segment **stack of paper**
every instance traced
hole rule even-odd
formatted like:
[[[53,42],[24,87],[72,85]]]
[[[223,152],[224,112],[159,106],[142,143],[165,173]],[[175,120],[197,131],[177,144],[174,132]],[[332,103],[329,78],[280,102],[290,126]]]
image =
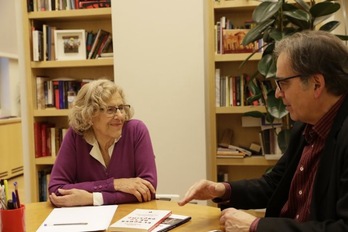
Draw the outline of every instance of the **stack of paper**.
[[[63,232],[70,231],[68,232],[87,231],[103,231],[107,229],[110,224],[118,206],[116,205],[107,205],[105,206],[93,206],[73,207],[55,208],[49,215],[41,225],[37,231],[38,232]]]

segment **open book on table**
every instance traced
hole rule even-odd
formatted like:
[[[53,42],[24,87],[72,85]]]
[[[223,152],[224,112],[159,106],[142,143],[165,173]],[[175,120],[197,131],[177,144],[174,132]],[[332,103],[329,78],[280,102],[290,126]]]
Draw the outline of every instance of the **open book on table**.
[[[174,214],[172,214],[166,219],[151,232],[165,232],[170,230],[189,221],[192,218],[189,216],[180,215]]]
[[[152,231],[160,224],[171,215],[171,211],[169,210],[163,210],[143,209],[136,209],[130,213],[116,222],[109,226],[108,231],[117,231],[121,232],[128,231],[143,231],[145,232]]]

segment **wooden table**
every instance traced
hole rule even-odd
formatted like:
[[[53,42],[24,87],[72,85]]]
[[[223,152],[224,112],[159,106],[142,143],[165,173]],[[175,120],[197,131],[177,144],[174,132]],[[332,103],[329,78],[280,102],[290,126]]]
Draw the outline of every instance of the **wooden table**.
[[[214,230],[221,229],[219,224],[220,210],[219,208],[208,206],[192,204],[188,204],[182,207],[178,206],[177,202],[169,201],[156,200],[144,203],[124,204],[119,205],[115,214],[113,218],[112,223],[118,220],[137,208],[150,209],[167,209],[172,210],[172,213],[176,214],[187,215],[193,217],[190,221],[172,230],[173,232],[186,231],[203,232],[207,232],[210,230]],[[48,202],[39,202],[37,203],[30,203],[25,205],[26,209],[25,211],[26,227],[26,232],[35,232],[53,209],[52,205]]]

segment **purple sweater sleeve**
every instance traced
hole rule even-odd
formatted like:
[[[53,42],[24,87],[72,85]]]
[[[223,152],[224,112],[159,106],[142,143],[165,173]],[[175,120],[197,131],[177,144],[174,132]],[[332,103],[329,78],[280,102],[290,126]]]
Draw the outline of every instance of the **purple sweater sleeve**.
[[[51,173],[51,177],[49,185],[49,192],[59,194],[58,188],[69,189],[75,188],[85,190],[89,192],[101,192],[104,200],[104,204],[116,204],[132,202],[137,202],[136,197],[131,194],[115,191],[113,184],[113,180],[119,178],[132,178],[139,177],[148,180],[157,189],[157,173],[153,148],[148,130],[143,122],[134,119],[125,123],[120,140],[115,145],[111,159],[108,167],[106,168],[89,154],[92,146],[85,141],[82,136],[77,134],[70,128],[65,136]]]

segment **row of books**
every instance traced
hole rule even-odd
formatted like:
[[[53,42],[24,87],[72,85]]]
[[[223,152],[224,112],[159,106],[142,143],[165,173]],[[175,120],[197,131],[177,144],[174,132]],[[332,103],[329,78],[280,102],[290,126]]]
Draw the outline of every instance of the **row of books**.
[[[44,202],[48,200],[49,193],[48,192],[48,186],[50,178],[51,169],[50,168],[48,169],[43,169],[38,172],[38,176],[39,192],[39,200],[40,202]]]
[[[69,60],[74,60],[93,59],[101,57],[103,53],[108,53],[113,52],[112,45],[112,36],[110,32],[100,29],[96,32],[90,31],[86,32],[84,29],[70,30],[61,30],[54,26],[43,24],[41,28],[32,28],[33,61]]]
[[[260,101],[254,101],[250,103],[246,100],[253,95],[249,88],[248,83],[250,81],[256,81],[255,79],[251,80],[249,75],[245,74],[233,76],[232,75],[226,76],[222,76],[220,73],[220,69],[215,70],[216,104],[217,107],[238,106],[255,105],[256,106],[264,104]]]
[[[60,109],[67,109],[71,108],[77,94],[80,89],[84,84],[89,82],[91,80],[76,80],[64,78],[50,79],[45,76],[37,76],[36,79],[37,106],[37,109],[53,108]]]
[[[111,7],[111,0],[29,0],[27,1],[28,7],[28,12],[45,11],[71,10],[77,9],[81,9],[98,8]]]
[[[60,146],[67,131],[67,128],[59,128],[54,125],[54,124],[47,122],[41,122],[38,121],[34,122],[34,136],[35,144],[34,142],[35,150],[35,158],[46,157],[56,157],[58,153]]]
[[[270,156],[275,156],[283,154],[280,148],[279,148],[277,135],[280,131],[282,126],[282,121],[278,120],[274,121],[272,125],[264,120],[259,119],[260,123],[258,126],[260,127],[259,138],[259,143],[253,143],[247,148],[234,145],[231,144],[233,139],[233,130],[228,128],[224,129],[222,137],[218,144],[218,147],[216,153],[216,158],[244,158],[248,156],[255,155],[262,155],[266,158]],[[253,122],[254,126],[256,126]]]
[[[267,127],[261,127],[261,130],[259,134],[260,140],[262,147],[262,153],[263,155],[276,154],[280,154],[282,153],[279,147],[278,142],[277,134],[278,134],[281,128],[280,129],[280,125],[276,125],[272,127],[271,126]]]
[[[263,40],[261,38],[259,41],[251,43],[247,45],[242,45],[242,41],[250,29],[255,25],[251,22],[247,22],[241,28],[237,28],[233,25],[229,19],[224,16],[215,24],[215,48],[216,54],[244,53],[249,53],[260,50],[263,44]]]

